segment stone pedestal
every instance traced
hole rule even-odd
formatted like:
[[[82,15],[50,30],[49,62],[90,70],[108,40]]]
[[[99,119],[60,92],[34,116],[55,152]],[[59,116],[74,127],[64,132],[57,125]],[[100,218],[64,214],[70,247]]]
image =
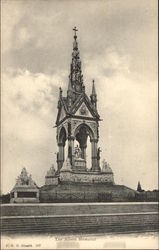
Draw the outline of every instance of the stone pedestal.
[[[72,167],[72,171],[77,172],[83,172],[87,171],[86,166],[86,160],[85,160],[81,158],[77,158],[77,160],[75,157],[74,165]]]

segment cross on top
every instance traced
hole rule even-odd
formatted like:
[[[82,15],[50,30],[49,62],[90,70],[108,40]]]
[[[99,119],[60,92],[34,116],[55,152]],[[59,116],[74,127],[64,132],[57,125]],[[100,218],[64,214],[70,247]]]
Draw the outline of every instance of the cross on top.
[[[75,32],[75,36],[76,36],[76,32],[79,30],[76,28],[76,25],[73,30]]]

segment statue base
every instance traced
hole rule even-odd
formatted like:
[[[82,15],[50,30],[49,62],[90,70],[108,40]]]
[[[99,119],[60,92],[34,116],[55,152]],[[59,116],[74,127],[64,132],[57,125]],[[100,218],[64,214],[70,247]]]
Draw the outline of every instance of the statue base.
[[[86,166],[86,160],[85,160],[81,158],[77,158],[79,159],[75,159],[73,167],[72,165],[71,168],[73,172],[83,172],[87,171]]]

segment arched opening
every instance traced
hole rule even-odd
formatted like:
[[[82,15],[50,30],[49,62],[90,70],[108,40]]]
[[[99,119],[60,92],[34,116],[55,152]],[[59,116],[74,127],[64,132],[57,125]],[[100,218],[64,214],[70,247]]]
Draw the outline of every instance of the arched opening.
[[[87,130],[86,126],[80,126],[78,130],[76,132],[75,138],[76,140],[79,144],[79,146],[82,152],[81,157],[82,155],[82,158],[86,160],[86,155],[87,139],[89,134]]]
[[[85,160],[87,164],[86,166],[88,171],[91,171],[94,163],[94,167],[97,164],[93,162],[95,162],[96,154],[96,143],[98,142],[94,142],[94,137],[95,137],[92,130],[89,126],[85,124],[81,124],[76,128],[74,136],[75,136],[75,142],[74,140],[75,145],[78,144],[80,148],[81,152],[81,157]]]
[[[59,143],[65,144],[66,138],[66,131],[64,127],[62,127],[60,131],[59,138]]]

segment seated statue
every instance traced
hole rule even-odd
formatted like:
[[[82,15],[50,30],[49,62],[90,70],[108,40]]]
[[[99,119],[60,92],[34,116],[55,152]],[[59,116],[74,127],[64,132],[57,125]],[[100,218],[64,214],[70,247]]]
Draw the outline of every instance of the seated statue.
[[[78,145],[75,147],[75,151],[74,154],[75,152],[75,157],[78,158],[82,158],[82,152],[79,146]]]

